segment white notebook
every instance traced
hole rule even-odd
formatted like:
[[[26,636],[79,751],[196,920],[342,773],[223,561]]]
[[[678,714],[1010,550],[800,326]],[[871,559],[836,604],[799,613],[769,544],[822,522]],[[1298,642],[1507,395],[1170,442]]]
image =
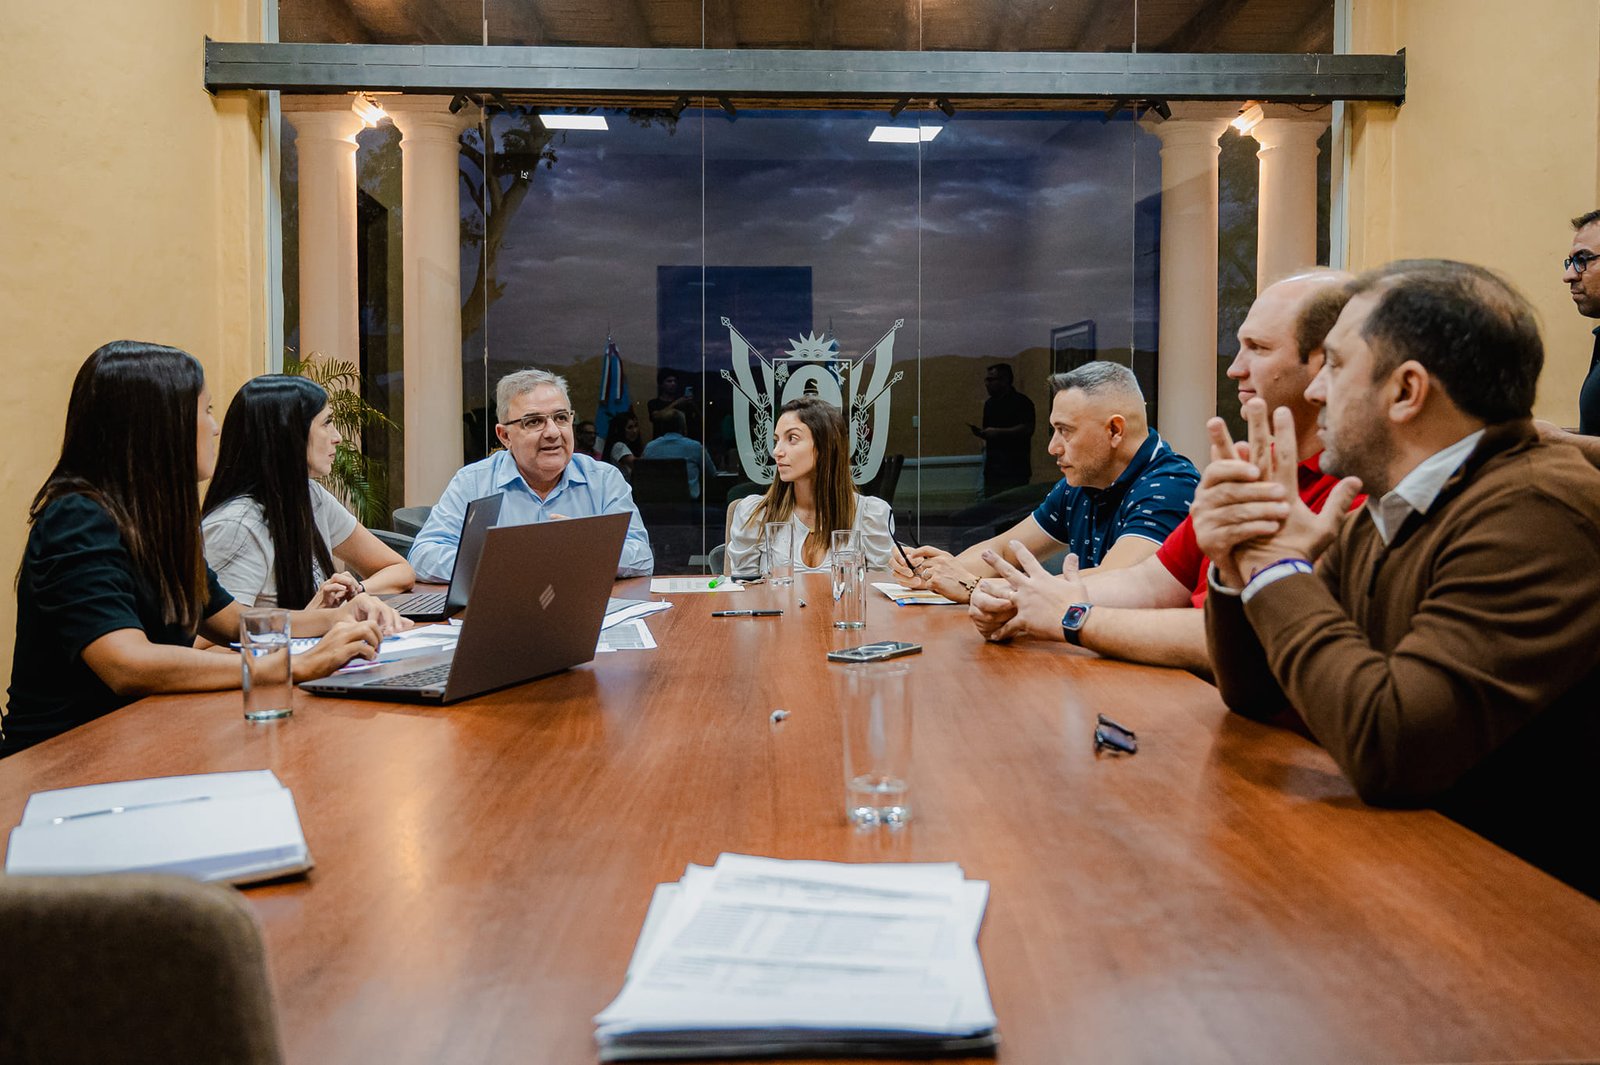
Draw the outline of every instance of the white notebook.
[[[21,824],[11,831],[5,869],[11,875],[68,875],[125,872],[165,872],[201,880],[244,883],[306,871],[312,864],[291,792],[269,770],[145,779],[39,792],[29,799]]]

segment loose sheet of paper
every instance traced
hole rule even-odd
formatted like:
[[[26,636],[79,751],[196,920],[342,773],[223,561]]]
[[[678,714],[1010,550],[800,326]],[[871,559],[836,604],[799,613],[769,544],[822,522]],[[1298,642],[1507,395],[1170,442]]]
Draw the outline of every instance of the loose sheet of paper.
[[[911,605],[950,605],[956,602],[931,590],[919,589],[910,589],[898,584],[889,582],[875,582],[872,586],[900,606]]]
[[[635,618],[603,629],[599,636],[596,651],[601,653],[625,650],[643,650],[656,648],[657,644],[643,619]]]
[[[745,587],[726,577],[663,577],[651,578],[650,591],[655,594],[697,593],[708,592],[742,592]],[[713,580],[717,584],[712,587]]]
[[[672,603],[668,601],[648,600],[644,601],[610,598],[608,602],[601,629],[606,629],[623,622],[645,617],[672,608]]]

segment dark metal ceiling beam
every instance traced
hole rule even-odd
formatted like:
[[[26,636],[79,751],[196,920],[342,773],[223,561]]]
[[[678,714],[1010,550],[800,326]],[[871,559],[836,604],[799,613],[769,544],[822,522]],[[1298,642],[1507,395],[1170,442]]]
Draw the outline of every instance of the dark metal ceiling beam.
[[[1245,6],[1248,0],[1208,0],[1159,47],[1164,51],[1183,52],[1207,52],[1212,50],[1216,43]]]
[[[1404,55],[1170,54],[909,51],[718,50],[430,45],[424,46],[230,43],[205,42],[205,84],[208,91],[273,89],[305,93],[368,90],[439,93],[494,92],[670,93],[736,96],[983,97],[1114,99],[1327,101],[1333,99],[1403,101],[1405,90]]]

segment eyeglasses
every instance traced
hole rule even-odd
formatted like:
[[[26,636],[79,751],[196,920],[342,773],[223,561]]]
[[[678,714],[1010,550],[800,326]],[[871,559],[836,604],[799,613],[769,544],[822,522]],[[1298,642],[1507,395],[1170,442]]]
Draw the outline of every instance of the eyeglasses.
[[[1094,748],[1096,753],[1108,748],[1117,753],[1134,754],[1138,749],[1135,733],[1101,714],[1097,714],[1097,723],[1094,734]]]
[[[1595,262],[1600,256],[1589,252],[1579,251],[1563,260],[1563,268],[1572,270],[1579,275],[1583,274],[1589,265]]]
[[[536,433],[541,432],[549,422],[553,421],[558,428],[565,428],[571,425],[575,412],[570,409],[562,409],[547,413],[532,413],[508,423],[501,423],[508,427],[512,425],[520,426],[525,432]]]

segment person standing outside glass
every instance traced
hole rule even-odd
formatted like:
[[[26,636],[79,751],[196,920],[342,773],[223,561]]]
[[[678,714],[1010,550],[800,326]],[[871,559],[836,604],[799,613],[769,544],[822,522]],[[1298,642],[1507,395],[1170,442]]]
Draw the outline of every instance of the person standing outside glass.
[[[984,441],[983,494],[987,496],[1028,484],[1031,479],[1031,441],[1036,427],[1036,411],[1032,400],[1014,388],[1014,378],[1011,366],[1002,363],[991,365],[986,371],[984,381],[989,398],[984,403],[981,426],[968,426],[975,435]]]

